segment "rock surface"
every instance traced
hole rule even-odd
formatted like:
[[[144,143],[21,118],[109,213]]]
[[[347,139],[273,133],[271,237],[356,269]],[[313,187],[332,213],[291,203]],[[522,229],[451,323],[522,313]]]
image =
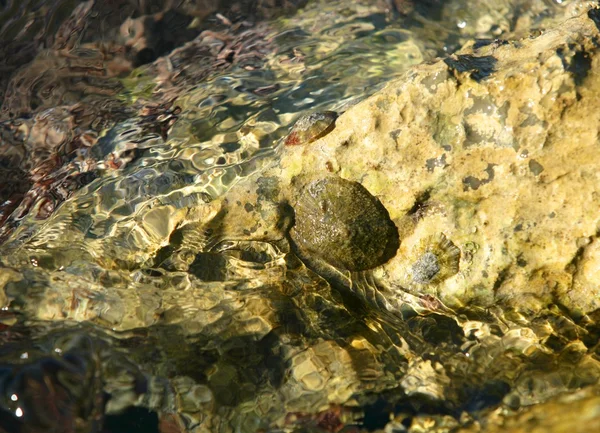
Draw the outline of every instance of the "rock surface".
[[[340,116],[333,131],[311,145],[284,147],[279,163],[231,190],[225,197],[230,204],[240,200],[252,208],[260,208],[249,193],[266,180],[273,180],[275,201],[297,202],[302,178],[334,175],[360,183],[382,202],[400,231],[401,244],[397,254],[385,265],[373,271],[377,287],[390,299],[401,299],[405,290],[417,295],[434,294],[449,307],[502,305],[533,312],[551,304],[561,305],[577,316],[600,308],[600,286],[596,280],[600,258],[597,241],[600,182],[598,153],[600,122],[597,96],[600,85],[598,45],[598,11],[594,9],[538,37],[509,43],[498,41],[477,49],[467,47],[447,59],[415,67],[402,78]],[[458,273],[434,284],[413,284],[412,268],[422,259],[424,239],[442,234],[462,251]],[[236,223],[250,228],[262,219],[259,211],[234,213]]]
[[[411,69],[402,79],[342,114],[331,132],[310,144],[279,147],[256,158],[229,160],[215,167],[213,153],[197,153],[188,148],[163,164],[128,166],[127,176],[84,187],[41,224],[21,224],[1,249],[0,299],[1,341],[7,349],[0,360],[19,367],[29,355],[33,373],[40,355],[55,355],[66,348],[50,333],[46,343],[31,338],[31,321],[39,321],[45,335],[48,323],[88,325],[109,341],[106,358],[115,359],[112,346],[121,354],[99,374],[110,397],[106,411],[109,415],[134,404],[157,411],[163,430],[218,431],[353,431],[356,418],[389,424],[385,427],[364,424],[369,431],[500,431],[502,427],[542,426],[562,432],[578,412],[589,427],[597,423],[599,363],[596,285],[598,160],[598,13],[593,10],[535,38],[465,48],[455,56]],[[350,272],[327,264],[330,247],[310,253],[326,263],[311,263],[312,257],[296,257],[289,245],[290,234],[308,184],[337,177],[367,190],[385,209],[397,230],[401,246],[377,268]],[[168,131],[168,141],[191,132],[182,127],[181,117]],[[341,289],[347,287],[380,309],[366,308]],[[48,134],[34,133],[52,145],[63,129]],[[257,132],[247,123],[242,134],[231,133],[230,141]],[[18,316],[25,317],[27,334],[18,335]],[[29,351],[31,341],[45,353]],[[195,171],[185,169],[186,163],[198,164]],[[165,164],[180,163],[175,172]]]

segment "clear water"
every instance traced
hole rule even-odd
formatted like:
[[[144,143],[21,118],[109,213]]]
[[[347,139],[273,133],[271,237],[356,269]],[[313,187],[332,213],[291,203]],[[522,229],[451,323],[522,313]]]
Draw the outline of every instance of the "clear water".
[[[2,170],[10,172],[12,141],[19,131],[27,130],[26,143],[51,143],[74,130],[72,114],[78,104],[98,117],[79,128],[92,137],[93,146],[81,145],[69,160],[42,178],[73,180],[89,175],[60,200],[33,177],[29,198],[6,210],[0,265],[0,431],[280,432],[363,431],[424,431],[422,426],[447,431],[545,401],[554,396],[596,383],[600,374],[596,344],[598,331],[593,323],[578,323],[557,308],[530,319],[502,310],[419,314],[408,309],[401,321],[387,318],[342,295],[277,244],[228,241],[198,252],[188,273],[150,266],[151,260],[169,241],[174,227],[192,213],[198,220],[211,214],[211,201],[227,193],[230,187],[276,160],[280,142],[299,115],[324,109],[341,112],[404,73],[411,66],[450,53],[470,39],[508,38],[526,34],[577,13],[587,1],[481,1],[475,8],[465,1],[419,2],[405,18],[384,1],[310,1],[296,12],[242,27],[224,43],[217,32],[204,34],[199,50],[216,50],[223,59],[237,50],[232,64],[174,53],[121,74],[92,74],[99,51],[90,34],[71,44],[57,42],[61,21],[79,4],[80,12],[95,2],[0,2],[0,36],[10,49],[28,46],[29,39],[44,40],[44,48],[28,55],[23,48],[21,69],[16,69],[4,52],[7,74],[2,111]],[[55,154],[50,144],[18,166],[24,175]],[[115,12],[104,23],[125,20]],[[395,1],[397,5],[411,9],[409,2]]]

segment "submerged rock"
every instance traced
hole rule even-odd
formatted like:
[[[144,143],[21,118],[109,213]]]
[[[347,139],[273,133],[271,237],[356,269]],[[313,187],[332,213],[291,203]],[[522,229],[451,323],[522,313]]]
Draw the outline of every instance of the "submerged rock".
[[[378,260],[356,267],[353,260],[331,259],[338,268],[367,269],[382,263],[382,267],[373,271],[379,288],[389,300],[400,296],[407,290],[417,294],[434,292],[445,305],[456,306],[468,304],[512,306],[530,312],[557,303],[580,315],[600,308],[600,287],[593,277],[597,255],[597,232],[600,183],[596,174],[600,161],[597,150],[600,125],[597,92],[600,86],[597,41],[596,9],[564,23],[558,30],[550,30],[537,38],[506,44],[493,44],[477,49],[467,46],[450,60],[414,67],[406,76],[338,117],[335,129],[310,146],[286,146],[277,164],[232,189],[226,198],[234,201],[261,179],[271,178],[278,188],[271,200],[302,204],[307,180],[335,174],[348,181],[359,183],[379,199],[400,231],[401,247],[390,261]],[[444,278],[427,277],[432,271],[412,253],[427,239],[442,234],[460,253],[451,254],[452,270],[444,272]],[[299,226],[302,232],[326,231],[328,221],[324,217]],[[314,240],[309,249],[322,257],[335,257],[334,249]],[[317,205],[300,208],[300,214],[319,212]],[[485,59],[485,74],[480,71],[481,58]],[[251,197],[241,200],[253,204]]]
[[[345,421],[339,405],[356,407],[369,420],[386,422],[398,410],[390,428],[413,432],[436,428],[440,431],[492,431],[511,411],[523,413],[560,393],[568,394],[599,381],[600,369],[597,358],[598,260],[598,133],[600,126],[597,92],[600,85],[597,24],[600,13],[591,11],[535,38],[465,48],[450,60],[418,66],[380,92],[343,113],[334,130],[307,146],[281,146],[264,159],[226,160],[237,172],[213,165],[194,178],[181,168],[176,177],[166,164],[140,167],[102,190],[84,190],[78,201],[70,200],[36,231],[21,225],[2,249],[2,304],[30,319],[49,321],[87,321],[115,331],[130,330],[126,353],[157,377],[137,403],[198,427],[193,431],[227,431],[235,424],[243,431],[278,431],[300,419],[299,427],[339,429]],[[579,400],[595,417],[596,399],[585,393]],[[361,308],[346,287],[377,308]],[[315,258],[334,268],[331,273],[313,264]],[[552,403],[531,411],[569,407]],[[561,426],[544,420],[543,425],[560,432]],[[191,160],[186,153],[169,163]],[[120,410],[118,395],[110,404]],[[517,414],[515,426],[527,421]],[[101,200],[118,194],[123,200]],[[374,226],[364,238],[362,228]]]
[[[600,182],[596,174],[600,161],[597,150],[600,119],[596,96],[600,84],[599,73],[597,12],[594,8],[588,13],[567,21],[561,27],[534,38],[511,43],[496,43],[476,49],[469,45],[450,60],[417,66],[400,79],[338,117],[335,129],[308,146],[282,146],[280,156],[273,164],[231,188],[222,198],[178,216],[170,225],[188,233],[202,233],[191,245],[205,251],[226,240],[282,241],[291,225],[289,204],[299,213],[291,238],[308,252],[342,271],[369,270],[389,310],[399,309],[405,293],[436,295],[442,303],[453,308],[467,304],[485,307],[498,304],[534,312],[557,303],[575,314],[589,314],[600,307],[600,286],[595,280],[598,217]],[[377,198],[372,211],[329,218],[328,211],[320,208],[317,189],[327,190],[334,185],[342,185],[341,190],[363,191],[360,196]],[[356,218],[359,225],[371,222],[368,213],[385,222],[365,244],[367,253],[345,256],[338,247],[344,235],[335,235],[336,220],[348,229],[350,220]],[[448,248],[441,261],[417,256],[429,239],[440,238]],[[345,208],[345,197],[327,192],[333,207]],[[162,231],[154,244],[167,244],[170,231]],[[395,231],[391,225],[398,227],[400,246],[396,253]],[[312,183],[333,175],[342,180]],[[352,249],[355,243],[351,240],[345,245]]]
[[[173,230],[192,235],[194,252],[176,268],[185,268],[194,260],[193,255],[229,240],[279,242],[286,238],[292,218],[288,203],[302,214],[315,207],[301,207],[309,183],[335,175],[357,191],[363,189],[378,200],[397,229],[401,245],[394,255],[392,247],[368,248],[362,259],[336,257],[339,251],[309,239],[308,233],[321,224],[302,222],[292,231],[292,238],[308,245],[307,249],[342,270],[369,270],[390,307],[407,291],[417,295],[436,294],[446,306],[499,304],[534,312],[556,303],[579,315],[600,308],[600,286],[595,282],[597,215],[600,184],[595,173],[600,162],[597,150],[600,119],[596,97],[598,88],[597,11],[593,9],[540,36],[511,43],[493,43],[476,49],[469,45],[448,60],[413,67],[404,77],[337,117],[335,129],[308,146],[281,146],[278,160],[230,188],[226,186],[216,199],[169,202],[140,213],[132,233],[138,248],[125,251],[126,243],[112,245],[100,238],[88,247],[103,252],[98,260],[107,266],[134,268],[147,261],[172,238]],[[414,256],[425,240],[442,235],[454,247],[441,274],[441,262]],[[390,232],[389,245],[393,245],[396,231],[388,224],[379,234]],[[49,246],[42,234],[30,244]],[[376,249],[381,257],[365,259]]]

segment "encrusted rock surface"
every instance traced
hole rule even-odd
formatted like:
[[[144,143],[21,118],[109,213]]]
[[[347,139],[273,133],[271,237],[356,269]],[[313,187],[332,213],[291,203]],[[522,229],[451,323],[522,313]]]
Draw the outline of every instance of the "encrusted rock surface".
[[[135,268],[143,264],[160,265],[161,261],[147,262],[161,246],[169,245],[173,230],[181,230],[192,239],[187,250],[168,260],[177,270],[187,268],[197,252],[207,251],[223,240],[276,242],[286,239],[290,223],[289,208],[296,206],[307,183],[332,175],[360,183],[383,204],[399,231],[400,246],[395,256],[381,267],[366,271],[378,292],[387,300],[386,308],[396,309],[412,295],[434,295],[448,307],[501,305],[534,312],[556,304],[578,317],[600,308],[600,285],[595,277],[600,259],[597,236],[600,181],[598,171],[600,156],[597,151],[600,120],[597,95],[600,86],[598,46],[600,12],[592,9],[539,36],[510,42],[497,41],[476,49],[468,46],[449,58],[414,67],[399,80],[340,115],[332,132],[310,144],[280,147],[274,163],[230,188],[223,184],[223,196],[211,202],[190,198],[193,207],[155,203],[146,211],[138,213],[127,241],[87,240],[101,266]],[[428,282],[414,272],[425,262],[432,264],[426,271]],[[29,244],[49,246],[43,232]],[[441,268],[456,261],[460,249],[458,270]],[[444,249],[429,243],[443,238]],[[435,250],[450,256],[429,257]],[[351,273],[340,270],[351,281]],[[439,276],[431,273],[439,266]]]
[[[334,130],[320,140],[304,146],[284,147],[279,163],[230,191],[225,197],[230,204],[239,199],[254,206],[250,192],[267,179],[273,181],[276,199],[295,203],[304,178],[335,175],[360,183],[381,201],[400,230],[401,245],[395,257],[373,272],[378,289],[392,300],[407,291],[417,295],[433,294],[451,308],[471,304],[486,307],[498,304],[532,312],[551,304],[559,304],[578,316],[600,308],[600,285],[596,277],[600,260],[597,237],[600,183],[600,155],[598,151],[600,70],[598,11],[594,9],[536,37],[513,42],[497,41],[474,50],[469,46],[447,59],[415,67],[401,79],[339,116]],[[458,271],[442,281],[416,285],[412,271],[424,252],[423,239],[442,235],[462,251]],[[231,220],[251,228],[262,216],[257,212],[240,212]]]
[[[1,334],[9,380],[27,370],[55,386],[54,376],[37,359],[48,351],[65,368],[69,346],[49,334],[43,343],[49,323],[94,337],[93,328],[107,344],[82,353],[113,360],[95,378],[104,381],[108,415],[133,405],[147,407],[159,414],[163,431],[343,431],[352,431],[355,417],[390,423],[386,427],[363,424],[371,431],[493,431],[543,427],[558,433],[578,419],[592,429],[597,423],[599,363],[597,270],[598,152],[598,12],[593,10],[537,37],[465,49],[450,58],[415,67],[395,83],[343,113],[328,134],[311,143],[271,148],[259,157],[214,164],[214,153],[185,149],[174,159],[144,159],[157,165],[129,165],[125,176],[89,184],[40,224],[24,221],[2,246],[0,282]],[[342,184],[360,185],[386,209],[368,221],[392,219],[401,245],[376,266],[341,266],[331,259],[337,245],[318,247],[298,259],[290,245],[306,187],[339,177]],[[34,121],[31,135],[56,147],[56,137],[69,136],[69,127],[43,134]],[[334,216],[351,232],[355,218],[345,217],[352,207],[340,200]],[[382,309],[365,308],[344,290],[348,288]],[[53,111],[63,122],[67,127],[73,121],[69,112]],[[164,140],[175,140],[182,115]],[[250,123],[231,140],[255,133]],[[13,414],[16,409],[7,393],[3,401]],[[199,167],[186,171],[187,160]],[[40,321],[40,330],[33,329],[31,321]]]

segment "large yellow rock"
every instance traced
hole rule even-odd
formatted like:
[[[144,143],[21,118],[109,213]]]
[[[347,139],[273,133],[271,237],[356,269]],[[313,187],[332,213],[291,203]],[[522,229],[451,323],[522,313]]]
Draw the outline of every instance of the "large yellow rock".
[[[333,175],[359,182],[381,201],[399,229],[401,244],[395,257],[372,272],[379,288],[389,299],[402,298],[402,293],[437,295],[445,304],[454,307],[470,304],[486,306],[498,303],[534,311],[554,302],[564,306],[575,314],[584,314],[600,308],[599,285],[596,277],[600,264],[597,239],[600,184],[600,158],[598,134],[600,127],[600,57],[597,46],[599,13],[593,10],[535,38],[506,43],[498,41],[477,50],[467,47],[448,59],[414,67],[404,77],[340,115],[332,132],[311,144],[284,147],[279,163],[230,191],[227,201],[243,200],[262,180],[271,179],[278,198],[294,205],[306,180]],[[436,255],[438,272],[424,269],[427,253]],[[248,225],[260,215],[248,213],[234,221]],[[461,250],[458,269],[452,269],[456,247]]]

